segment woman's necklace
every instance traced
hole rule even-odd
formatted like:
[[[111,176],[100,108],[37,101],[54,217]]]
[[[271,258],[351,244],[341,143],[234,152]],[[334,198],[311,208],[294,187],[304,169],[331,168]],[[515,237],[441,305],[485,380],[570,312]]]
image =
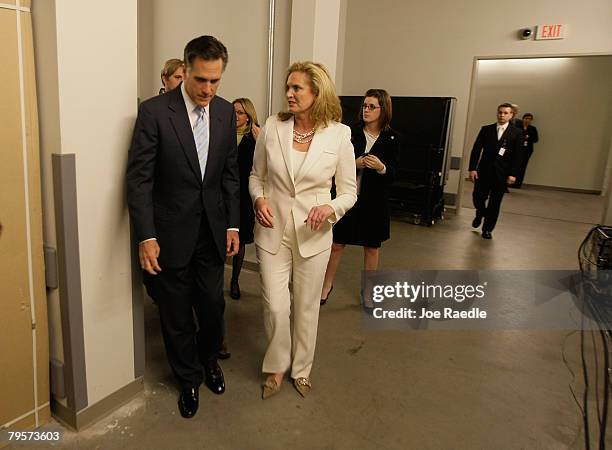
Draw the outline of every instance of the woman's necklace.
[[[364,128],[364,132],[373,140],[375,140],[379,137],[380,133],[379,131],[378,134],[375,135],[369,132],[368,131],[368,130]]]
[[[294,128],[293,133],[293,140],[298,143],[301,144],[307,143],[311,142],[314,136],[315,129],[313,128],[310,130],[303,133],[298,131]]]

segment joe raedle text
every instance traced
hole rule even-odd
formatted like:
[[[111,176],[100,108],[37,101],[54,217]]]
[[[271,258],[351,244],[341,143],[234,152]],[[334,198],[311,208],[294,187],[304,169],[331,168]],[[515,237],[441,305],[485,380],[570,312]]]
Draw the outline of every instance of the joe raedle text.
[[[464,310],[458,310],[448,307],[438,310],[430,310],[426,308],[415,309],[406,307],[403,307],[398,310],[386,310],[381,307],[375,307],[372,314],[375,319],[487,319],[487,312],[477,307]]]
[[[392,284],[374,284],[371,289],[371,298],[374,305],[371,316],[375,319],[414,319],[418,320],[487,319],[487,312],[482,306],[482,301],[486,294],[487,283],[477,284],[445,284],[411,283],[398,281]],[[481,306],[473,306],[473,302],[478,302]],[[408,306],[402,306],[401,303],[408,304]],[[469,306],[465,303],[468,299]]]

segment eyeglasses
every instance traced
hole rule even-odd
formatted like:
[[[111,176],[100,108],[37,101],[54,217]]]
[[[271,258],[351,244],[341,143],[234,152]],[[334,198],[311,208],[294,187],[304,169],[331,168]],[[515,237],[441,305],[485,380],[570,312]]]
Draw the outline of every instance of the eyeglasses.
[[[362,107],[363,110],[370,110],[372,111],[377,109],[379,108],[383,108],[380,106],[376,106],[372,104],[363,104]]]

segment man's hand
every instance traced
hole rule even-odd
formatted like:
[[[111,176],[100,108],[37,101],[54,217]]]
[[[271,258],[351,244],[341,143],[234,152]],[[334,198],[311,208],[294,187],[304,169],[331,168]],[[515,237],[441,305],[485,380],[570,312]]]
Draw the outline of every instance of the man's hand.
[[[477,171],[473,170],[475,171],[470,171],[469,174],[471,181],[474,182],[478,179],[478,175]]]
[[[326,205],[321,205],[312,207],[305,222],[307,227],[309,226],[312,231],[317,231],[326,220],[335,212],[333,208],[329,205],[325,204]]]
[[[514,184],[516,180],[516,177],[512,176],[508,176],[507,179],[507,184],[510,185]]]
[[[255,202],[255,208],[256,218],[259,223],[263,226],[269,228],[273,228],[273,214],[271,209],[268,204],[267,200],[263,197],[258,197]]]
[[[158,263],[158,259],[160,252],[160,248],[156,240],[148,240],[139,244],[139,259],[141,268],[145,271],[152,275],[156,275],[158,273],[162,270]]]
[[[226,254],[229,258],[229,256],[233,256],[237,254],[239,249],[239,233],[234,230],[227,230],[226,241]]]

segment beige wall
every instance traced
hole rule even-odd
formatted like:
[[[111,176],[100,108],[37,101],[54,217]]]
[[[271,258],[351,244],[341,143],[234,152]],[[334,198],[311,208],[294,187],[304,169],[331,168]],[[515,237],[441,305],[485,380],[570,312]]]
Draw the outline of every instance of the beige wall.
[[[46,233],[46,242],[55,245],[53,186],[51,160],[51,154],[76,154],[76,163],[78,226],[84,338],[88,405],[96,403],[134,380],[134,361],[129,223],[125,199],[125,166],[137,104],[137,18],[136,1],[110,0],[103,2],[83,2],[76,0],[44,0],[33,4],[40,96],[41,154]],[[56,291],[50,297],[50,316],[54,344],[52,356],[61,359],[61,339],[56,336],[60,327]]]
[[[266,117],[267,87],[268,29],[269,6],[267,0],[232,1],[222,2],[207,0],[179,0],[171,2],[164,0],[140,0],[138,5],[139,31],[139,97],[143,100],[157,94],[161,84],[159,76],[161,67],[166,60],[173,57],[182,58],[184,46],[192,38],[206,34],[213,35],[223,42],[228,49],[229,62],[217,95],[230,101],[238,97],[249,97],[254,103],[261,122]],[[280,5],[281,11],[286,11],[284,5]]]
[[[482,0],[459,2],[451,0],[434,0],[426,2],[408,2],[401,0],[349,0],[347,11],[346,36],[342,91],[343,95],[360,95],[369,87],[382,87],[388,89],[392,95],[419,96],[453,96],[458,99],[454,125],[452,155],[462,157],[474,58],[480,56],[540,56],[565,54],[612,53],[612,35],[609,30],[612,19],[612,3],[608,0],[591,0],[587,4],[572,1],[544,0],[536,2],[529,0],[518,0],[500,9],[499,3]],[[568,34],[565,40],[549,41],[518,40],[517,33],[520,28],[550,21],[569,24]],[[453,171],[445,191],[458,192],[459,171]]]
[[[470,146],[482,125],[494,122],[496,106],[501,102],[508,101],[519,104],[520,109],[519,117],[525,112],[532,112],[535,117],[534,125],[538,128],[540,140],[530,161],[525,183],[584,190],[601,191],[612,132],[612,56],[591,57],[519,59],[479,61],[474,102],[466,139],[466,147]]]
[[[274,56],[273,77],[272,100],[272,114],[286,108],[286,104],[285,87],[284,83],[286,75],[286,70],[290,64],[291,25],[292,17],[292,0],[276,0],[275,11],[275,37]],[[266,116],[260,118],[260,122],[263,123]]]

